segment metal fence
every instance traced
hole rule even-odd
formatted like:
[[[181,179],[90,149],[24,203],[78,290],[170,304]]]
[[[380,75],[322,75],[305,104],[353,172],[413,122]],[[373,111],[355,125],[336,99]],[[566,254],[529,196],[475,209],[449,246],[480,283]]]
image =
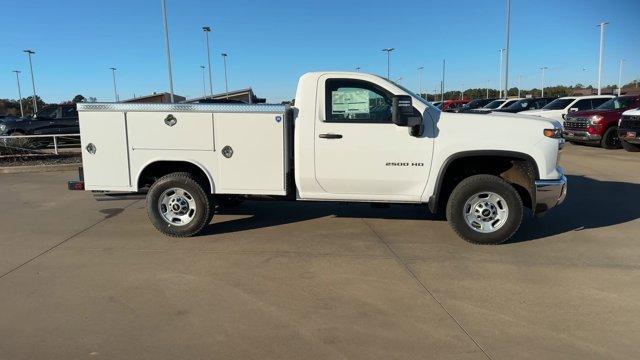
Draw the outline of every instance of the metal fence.
[[[26,154],[30,153],[37,154],[45,154],[50,153],[50,146],[53,146],[53,154],[59,155],[61,146],[74,147],[80,145],[80,134],[52,134],[50,135],[20,135],[0,136],[0,148],[4,148],[17,154]],[[47,141],[48,139],[52,139],[52,141]]]

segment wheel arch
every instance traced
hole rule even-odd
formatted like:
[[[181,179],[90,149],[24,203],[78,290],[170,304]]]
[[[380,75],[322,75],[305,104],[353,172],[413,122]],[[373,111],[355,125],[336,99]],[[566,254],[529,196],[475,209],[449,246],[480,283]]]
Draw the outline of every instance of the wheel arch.
[[[453,187],[463,179],[470,176],[482,173],[486,173],[499,176],[514,186],[523,199],[523,203],[530,208],[535,204],[535,179],[539,179],[539,169],[536,161],[531,155],[521,152],[505,150],[472,150],[457,153],[450,155],[443,163],[438,172],[433,194],[429,197],[428,204],[430,211],[434,213],[443,208],[443,201],[445,205],[449,195]],[[490,161],[498,159],[509,162],[514,165],[504,171],[486,171],[475,172],[471,169],[465,169],[470,172],[461,175],[461,179],[451,184],[446,184],[445,180],[449,180],[456,170],[456,164],[459,164],[474,160],[479,161]],[[522,174],[527,176],[519,177],[518,173]],[[486,166],[483,170],[489,169]]]
[[[193,174],[196,179],[200,180],[209,187],[205,190],[212,194],[215,192],[215,185],[212,177],[209,171],[200,162],[193,160],[154,159],[149,161],[140,168],[135,178],[135,183],[138,190],[152,184],[156,180],[161,177],[170,173],[183,171]]]

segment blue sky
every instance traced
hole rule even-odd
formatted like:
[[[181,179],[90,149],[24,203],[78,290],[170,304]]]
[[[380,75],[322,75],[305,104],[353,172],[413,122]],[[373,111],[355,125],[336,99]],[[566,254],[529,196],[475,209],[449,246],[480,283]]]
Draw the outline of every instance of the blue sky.
[[[442,59],[447,58],[446,90],[472,87],[497,86],[499,61],[498,49],[504,45],[505,0],[459,1],[454,2],[407,0],[401,2],[332,0],[314,1],[304,0],[232,1],[167,0],[174,74],[175,93],[191,97],[202,96],[201,66],[207,63],[201,26],[212,26],[214,92],[224,91],[221,52],[229,52],[229,82],[231,90],[252,86],[258,95],[274,102],[293,98],[298,77],[304,72],[322,70],[352,70],[359,65],[366,72],[386,74],[386,58],[381,48],[392,47],[397,49],[392,55],[391,76],[413,90],[418,88],[417,67],[424,66],[423,88],[433,89],[439,81]],[[18,98],[13,69],[23,70],[21,81],[24,97],[31,93],[27,59],[21,50],[31,48],[37,52],[33,59],[38,94],[48,102],[67,100],[78,94],[97,97],[99,101],[113,101],[110,66],[118,67],[118,86],[121,99],[168,89],[159,0],[137,0],[85,1],[2,0],[4,12],[2,23],[3,44],[0,59],[0,98]],[[640,77],[640,0],[605,1],[587,0],[512,0],[512,29],[510,67],[510,85],[515,86],[519,75],[523,75],[522,88],[540,87],[540,66],[549,66],[545,84],[595,84],[597,80],[598,42],[599,34],[596,23],[607,20],[604,74],[604,84],[617,83],[619,59],[625,58],[624,83]],[[19,9],[19,13],[8,14],[8,9]]]

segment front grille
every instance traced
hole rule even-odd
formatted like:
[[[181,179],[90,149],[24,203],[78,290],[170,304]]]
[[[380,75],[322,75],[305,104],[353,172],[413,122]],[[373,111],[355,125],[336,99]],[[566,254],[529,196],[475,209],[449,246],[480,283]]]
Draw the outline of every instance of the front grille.
[[[586,118],[580,117],[576,117],[574,118],[567,118],[564,123],[564,128],[567,129],[578,130],[582,130],[586,129],[588,124],[589,124],[589,120]]]
[[[619,127],[621,130],[640,131],[640,116],[636,116],[624,115],[626,116],[622,116],[622,119]]]

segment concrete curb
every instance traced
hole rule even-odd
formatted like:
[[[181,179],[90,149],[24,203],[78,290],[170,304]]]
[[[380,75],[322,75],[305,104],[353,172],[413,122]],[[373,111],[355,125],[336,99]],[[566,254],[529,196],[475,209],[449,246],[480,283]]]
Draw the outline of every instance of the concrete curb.
[[[73,164],[47,165],[25,166],[18,166],[0,167],[0,174],[5,174],[28,173],[48,172],[63,171],[68,171],[77,170],[81,163],[75,163]]]

